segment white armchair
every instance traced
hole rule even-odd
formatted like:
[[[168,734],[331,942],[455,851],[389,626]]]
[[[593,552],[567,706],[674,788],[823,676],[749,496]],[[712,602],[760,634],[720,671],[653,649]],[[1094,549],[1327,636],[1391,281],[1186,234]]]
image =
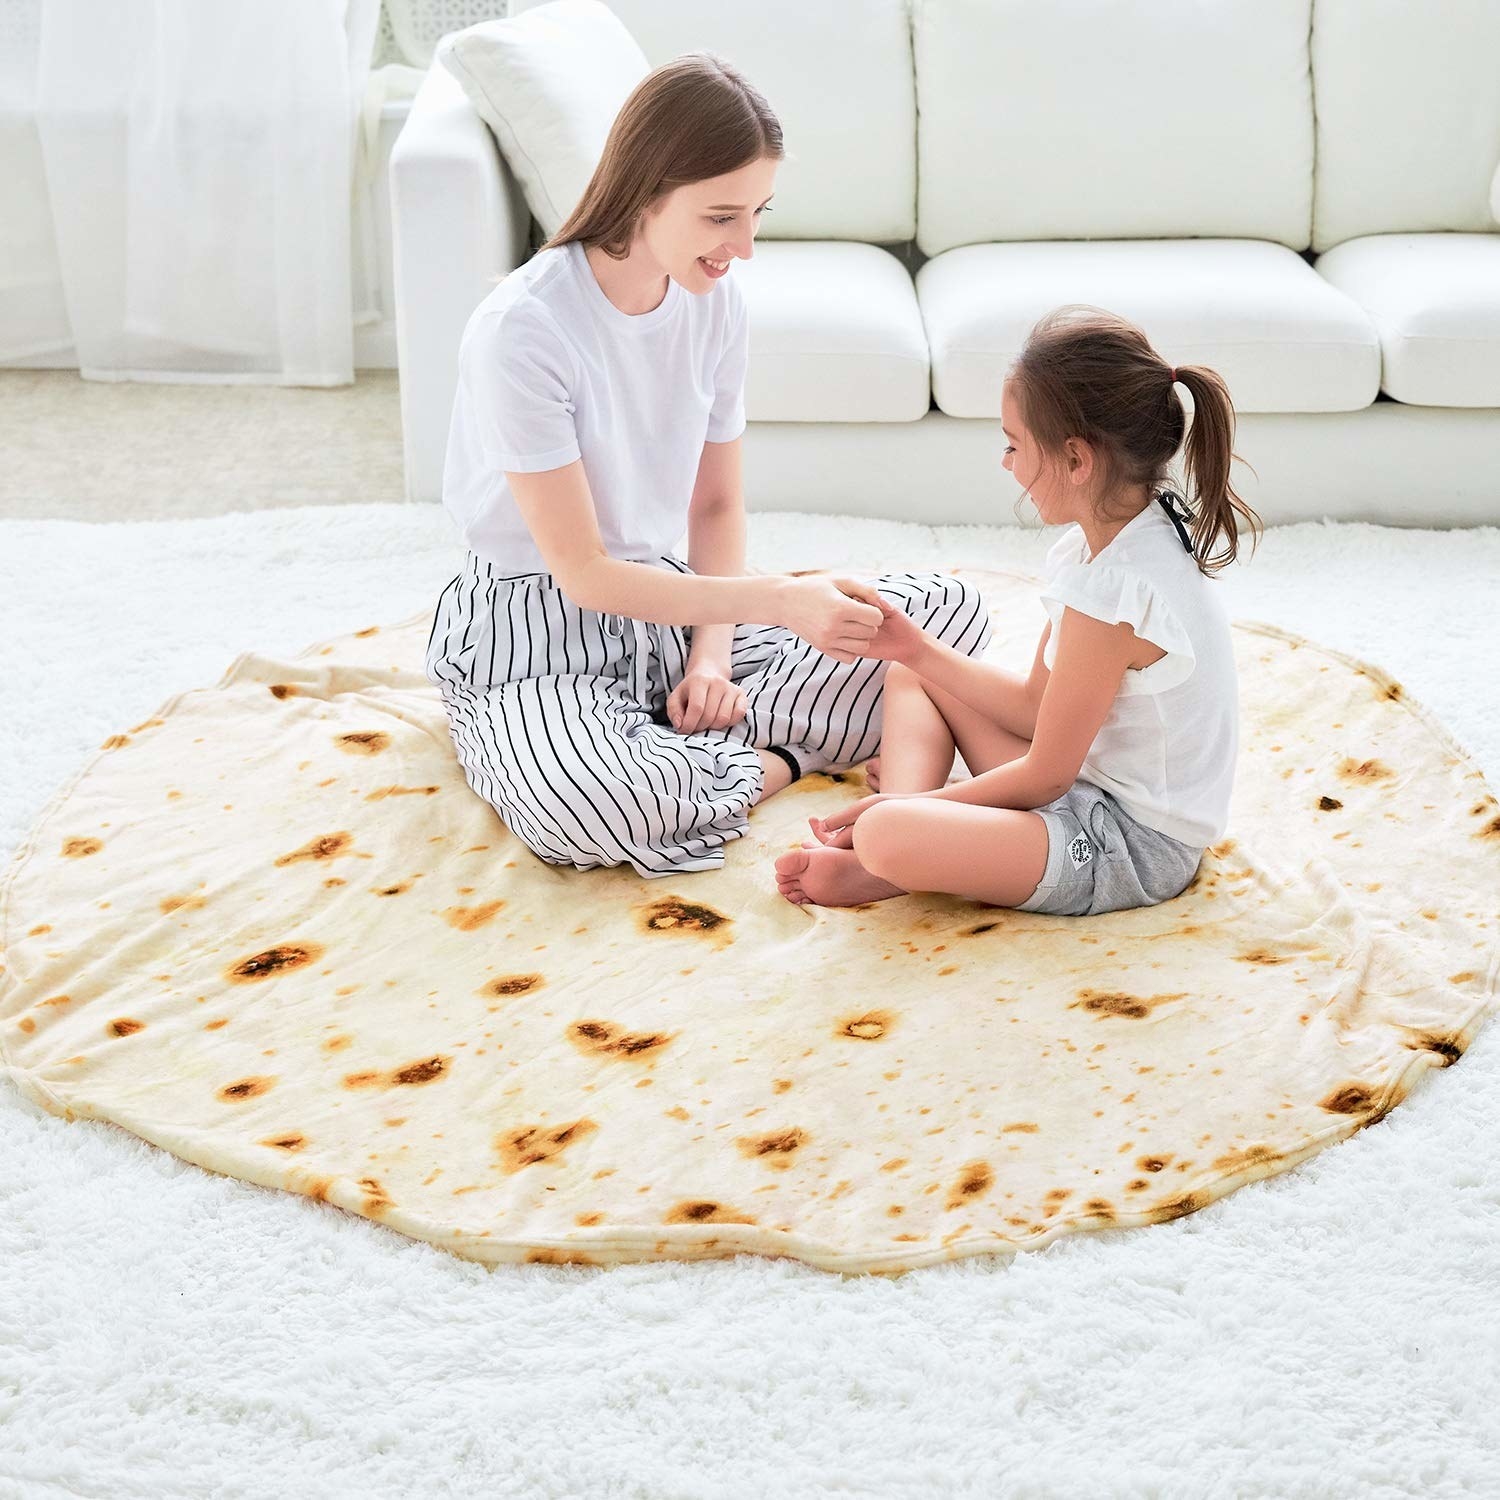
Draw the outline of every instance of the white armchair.
[[[406,125],[391,152],[389,172],[392,224],[392,256],[407,497],[414,500],[440,500],[442,468],[457,372],[458,340],[469,314],[500,276],[529,258],[531,217],[523,195],[500,155],[495,139],[452,76],[439,64],[432,65],[413,103]]]

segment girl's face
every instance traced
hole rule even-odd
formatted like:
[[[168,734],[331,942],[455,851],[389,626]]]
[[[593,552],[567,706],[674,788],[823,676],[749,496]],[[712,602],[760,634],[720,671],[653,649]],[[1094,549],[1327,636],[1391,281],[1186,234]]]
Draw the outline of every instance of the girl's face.
[[[647,247],[660,267],[689,291],[704,294],[725,274],[732,274],[732,261],[753,257],[753,243],[767,202],[773,191],[777,160],[764,157],[736,171],[675,189],[646,212],[641,231]]]
[[[1009,380],[1002,387],[1002,426],[1005,444],[1003,465],[1029,495],[1043,522],[1050,525],[1076,520],[1087,503],[1087,489],[1093,470],[1092,453],[1088,444],[1069,438],[1061,461],[1045,464],[1041,453],[1024,424]]]

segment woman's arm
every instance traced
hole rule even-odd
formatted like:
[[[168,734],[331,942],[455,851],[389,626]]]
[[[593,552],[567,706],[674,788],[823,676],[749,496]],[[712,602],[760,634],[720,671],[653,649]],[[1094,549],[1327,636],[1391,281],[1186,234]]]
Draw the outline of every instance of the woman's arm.
[[[656,623],[698,626],[746,622],[784,624],[783,595],[799,581],[786,575],[748,576],[692,576],[640,562],[611,558],[604,548],[582,459],[556,469],[534,472],[506,472],[511,491],[547,566],[566,595],[581,607]]]
[[[688,513],[689,565],[697,575],[722,576],[743,576],[745,560],[745,510],[743,496],[741,438],[722,443],[705,442]],[[735,623],[702,624],[693,628],[687,666],[703,665],[715,667],[726,675],[730,670]]]

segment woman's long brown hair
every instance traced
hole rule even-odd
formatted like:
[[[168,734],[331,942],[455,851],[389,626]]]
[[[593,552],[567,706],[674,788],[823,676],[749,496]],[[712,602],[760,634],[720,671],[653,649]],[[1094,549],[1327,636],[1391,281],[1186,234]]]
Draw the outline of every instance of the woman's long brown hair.
[[[644,211],[660,197],[679,187],[730,173],[764,157],[780,161],[785,157],[781,124],[762,95],[730,63],[708,51],[685,52],[653,70],[631,92],[614,120],[599,161],[577,205],[540,250],[580,240],[619,260],[625,258]]]
[[[1168,466],[1187,436],[1183,463],[1190,483],[1182,486],[1191,511],[1192,550],[1201,572],[1212,574],[1237,558],[1241,522],[1252,530],[1256,546],[1263,527],[1258,516],[1234,491],[1228,479],[1234,444],[1235,414],[1227,386],[1217,372],[1204,365],[1177,366],[1176,375],[1194,397],[1191,429],[1172,380],[1172,368],[1157,354],[1140,328],[1119,315],[1084,304],[1070,304],[1048,313],[1034,327],[1008,375],[1025,424],[1046,460],[1058,461],[1070,436],[1090,443],[1101,470],[1101,490],[1145,485],[1149,494],[1174,485]]]

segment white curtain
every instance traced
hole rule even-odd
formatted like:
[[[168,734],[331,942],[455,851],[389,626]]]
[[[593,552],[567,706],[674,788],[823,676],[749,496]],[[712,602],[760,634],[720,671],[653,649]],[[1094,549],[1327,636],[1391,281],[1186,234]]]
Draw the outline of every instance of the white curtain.
[[[356,151],[352,233],[354,237],[352,264],[355,326],[394,318],[394,308],[387,305],[386,290],[382,283],[380,260],[381,223],[377,176],[385,162],[380,143],[381,117],[384,105],[404,100],[408,109],[425,76],[425,69],[394,62],[372,69],[365,88]]]
[[[25,317],[25,286],[35,285],[49,247],[79,371],[87,378],[332,385],[353,381],[353,326],[371,289],[350,271],[359,243],[362,121],[380,0],[18,0],[33,11],[33,25],[0,73],[0,182],[17,166],[19,189],[0,209],[0,360],[41,352],[38,327]]]
[[[0,361],[63,351],[71,342],[58,272],[45,173],[34,120],[36,62],[40,24],[40,0],[0,0]]]

